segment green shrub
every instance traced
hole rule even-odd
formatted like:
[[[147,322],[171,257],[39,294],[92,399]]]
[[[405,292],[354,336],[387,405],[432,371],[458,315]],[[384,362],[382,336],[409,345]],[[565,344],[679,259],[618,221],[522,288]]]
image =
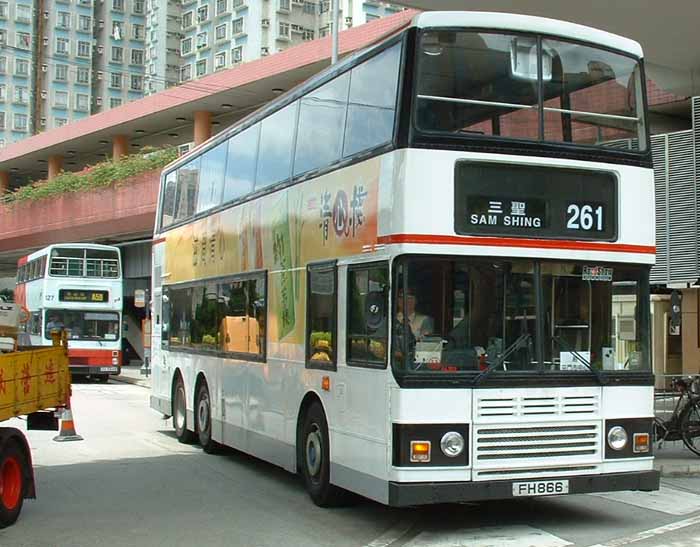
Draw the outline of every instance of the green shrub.
[[[108,160],[86,168],[80,172],[70,172],[64,171],[50,181],[46,180],[36,181],[28,185],[21,187],[2,197],[2,202],[10,204],[28,201],[34,201],[57,196],[72,192],[80,192],[109,186],[113,184],[118,185],[125,180],[142,173],[163,167],[177,158],[177,148],[172,148],[157,150],[146,150],[141,154],[124,157],[118,161]]]

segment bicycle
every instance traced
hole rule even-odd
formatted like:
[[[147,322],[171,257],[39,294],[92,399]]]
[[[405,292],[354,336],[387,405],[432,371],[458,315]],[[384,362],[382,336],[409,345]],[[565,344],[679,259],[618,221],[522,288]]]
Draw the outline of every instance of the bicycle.
[[[654,417],[654,439],[660,448],[664,441],[675,441],[682,440],[685,446],[695,454],[700,456],[700,377],[674,378],[671,384],[672,390],[680,393],[670,418],[665,420],[658,417]]]

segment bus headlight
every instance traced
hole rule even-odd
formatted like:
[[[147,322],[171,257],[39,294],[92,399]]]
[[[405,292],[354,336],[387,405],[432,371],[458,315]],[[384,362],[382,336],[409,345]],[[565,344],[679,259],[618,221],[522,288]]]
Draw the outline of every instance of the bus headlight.
[[[608,431],[607,438],[608,445],[613,449],[618,451],[623,449],[627,445],[628,439],[628,435],[625,429],[621,426],[614,426]]]
[[[451,431],[444,434],[441,440],[440,445],[442,451],[444,455],[453,458],[458,456],[464,451],[465,443],[463,436],[459,433]]]

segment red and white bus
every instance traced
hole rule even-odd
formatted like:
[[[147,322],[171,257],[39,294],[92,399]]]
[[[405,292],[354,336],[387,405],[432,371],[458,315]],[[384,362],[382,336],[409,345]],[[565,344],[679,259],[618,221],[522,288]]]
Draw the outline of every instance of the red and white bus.
[[[122,360],[121,341],[121,321],[123,297],[120,251],[117,247],[83,243],[52,245],[19,259],[15,299],[26,311],[28,318],[25,324],[25,331],[32,346],[51,346],[51,330],[64,329],[68,330],[70,369],[74,375],[94,377],[106,382],[110,376],[119,374]]]

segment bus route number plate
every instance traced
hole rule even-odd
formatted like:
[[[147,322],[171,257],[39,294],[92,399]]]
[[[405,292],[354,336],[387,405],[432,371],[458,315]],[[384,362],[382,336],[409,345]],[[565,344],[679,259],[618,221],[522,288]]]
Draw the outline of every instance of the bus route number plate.
[[[514,497],[522,497],[541,496],[565,494],[569,493],[569,480],[545,480],[541,481],[517,482],[512,485]]]

